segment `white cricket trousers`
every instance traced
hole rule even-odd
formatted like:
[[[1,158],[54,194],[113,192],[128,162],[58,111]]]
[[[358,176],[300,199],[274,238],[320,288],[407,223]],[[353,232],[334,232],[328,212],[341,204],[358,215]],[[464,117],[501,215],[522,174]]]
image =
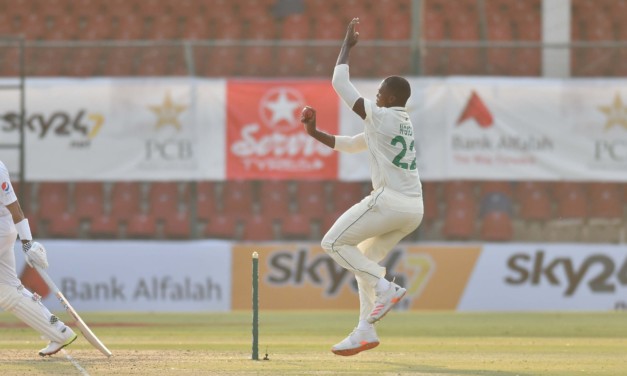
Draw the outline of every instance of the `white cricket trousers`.
[[[0,284],[2,284],[17,287],[21,285],[16,273],[16,266],[14,248],[15,242],[17,238],[17,232],[12,233],[0,236]]]
[[[360,303],[360,320],[365,320],[374,307],[375,293],[375,286],[379,279],[385,276],[386,269],[378,264],[400,240],[417,228],[421,222],[424,212],[422,197],[416,196],[407,196],[384,187],[374,191],[368,196],[345,212],[334,224],[324,237],[321,244],[323,248],[338,264],[354,273],[358,284]]]

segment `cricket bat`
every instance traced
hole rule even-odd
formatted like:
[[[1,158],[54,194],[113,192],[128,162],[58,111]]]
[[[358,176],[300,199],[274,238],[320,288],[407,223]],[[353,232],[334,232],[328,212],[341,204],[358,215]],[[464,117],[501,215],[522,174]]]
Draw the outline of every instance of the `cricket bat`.
[[[111,351],[105,346],[91,330],[78,314],[65,297],[45,270],[34,264],[34,267],[51,290],[64,307],[67,312],[75,321],[77,326],[87,341],[106,356],[111,358],[112,354]]]

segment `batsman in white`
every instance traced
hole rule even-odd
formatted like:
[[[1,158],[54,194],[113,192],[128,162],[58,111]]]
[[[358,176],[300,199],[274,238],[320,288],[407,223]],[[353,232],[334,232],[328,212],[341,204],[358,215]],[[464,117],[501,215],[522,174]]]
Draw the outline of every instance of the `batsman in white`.
[[[367,151],[369,160],[373,189],[371,194],[345,212],[325,235],[322,241],[322,247],[338,264],[354,273],[358,284],[360,304],[360,313],[358,325],[345,339],[332,347],[334,354],[349,356],[375,347],[380,343],[373,324],[379,320],[405,295],[406,289],[385,279],[386,269],[378,264],[399,241],[418,227],[422,220],[424,211],[421,184],[416,166],[416,154],[414,146],[413,127],[405,107],[411,91],[408,81],[400,76],[389,76],[380,83],[375,103],[362,97],[349,80],[349,51],[357,44],[359,35],[355,28],[359,21],[356,17],[350,23],[334,71],[332,82],[334,89],[346,104],[364,120],[364,132],[354,136],[332,135],[316,129],[316,113],[307,118],[305,110],[301,119],[308,134],[324,144],[340,152],[353,153]]]
[[[54,315],[42,304],[38,295],[32,293],[25,288],[17,277],[14,250],[15,239],[19,235],[27,263],[31,266],[36,265],[44,269],[48,267],[48,263],[45,249],[40,243],[33,241],[28,221],[24,215],[11,184],[8,171],[4,163],[0,161],[0,303],[0,308],[6,311],[11,312],[25,323],[37,331],[44,337],[50,340],[49,345],[39,351],[39,355],[43,356],[55,354],[76,339],[77,335]]]

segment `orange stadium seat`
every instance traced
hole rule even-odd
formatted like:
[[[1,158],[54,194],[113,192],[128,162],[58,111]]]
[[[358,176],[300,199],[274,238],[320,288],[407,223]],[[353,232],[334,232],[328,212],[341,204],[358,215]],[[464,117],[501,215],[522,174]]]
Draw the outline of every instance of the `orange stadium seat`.
[[[310,239],[312,230],[311,229],[310,216],[306,215],[309,213],[297,212],[299,213],[292,213],[286,217],[282,221],[281,232],[283,239],[298,240],[303,240]]]
[[[216,206],[215,191],[213,182],[206,181],[196,182],[196,202],[197,218],[203,221],[208,221],[212,215],[216,212]]]
[[[519,215],[522,220],[529,220],[546,221],[552,218],[552,205],[550,197],[545,185],[532,182],[525,183],[519,183],[521,186],[518,190],[517,196],[520,203],[520,210]],[[526,187],[521,185],[526,183]]]
[[[54,218],[49,220],[48,225],[46,230],[48,236],[55,238],[74,238],[78,237],[79,233],[79,222],[77,218],[73,213],[64,212],[62,213],[57,213]]]
[[[476,218],[473,212],[463,207],[447,208],[444,220],[443,234],[445,238],[453,240],[464,240],[471,239],[475,232],[475,222]]]
[[[384,77],[394,75],[404,75],[409,73],[410,71],[411,54],[408,48],[404,47],[382,47],[381,52],[382,59],[380,62],[378,72],[379,75]]]
[[[332,197],[334,211],[344,212],[349,208],[361,201],[366,196],[363,192],[361,183],[357,182],[333,182]]]
[[[206,17],[198,14],[190,14],[184,18],[184,22],[182,23],[180,37],[184,39],[208,39],[211,35],[211,30],[209,22]]]
[[[321,181],[299,181],[297,185],[296,196],[296,201],[299,213],[306,216],[309,218],[321,219],[325,215],[327,204],[327,196],[325,190],[325,184]]]
[[[189,213],[185,212],[178,211],[165,218],[164,229],[163,228],[164,237],[168,238],[185,239],[190,238],[192,234],[191,229],[191,225]]]
[[[494,211],[486,214],[483,218],[481,230],[481,236],[484,241],[510,241],[513,237],[513,226],[511,218],[508,214],[500,211]]]
[[[217,214],[212,216],[205,228],[205,235],[213,238],[234,239],[237,237],[237,221],[233,215],[225,214]]]
[[[269,241],[274,239],[274,234],[273,221],[264,215],[254,215],[245,219],[242,240],[247,241]]]
[[[314,23],[314,39],[329,40],[342,39],[345,33],[345,29],[346,25],[340,18],[335,15],[331,13],[323,13],[317,17]]]
[[[368,46],[359,46],[361,47],[351,51],[350,70],[351,77],[370,77],[374,76],[379,65],[380,64],[387,64],[388,60],[386,58],[379,64],[376,57],[380,50],[376,47]],[[399,75],[401,72],[397,72]]]
[[[235,9],[236,1],[228,0],[213,0],[209,2],[207,1],[202,1],[200,2],[204,9],[204,14],[215,21],[216,20],[222,17],[233,17],[237,16]]]
[[[252,18],[249,22],[246,35],[246,39],[259,40],[272,40],[277,38],[277,29],[276,22],[269,14],[264,16],[259,16]]]
[[[382,35],[383,39],[388,40],[406,40],[411,38],[411,18],[410,14],[406,13],[385,13],[383,19],[382,31]]]
[[[217,19],[214,28],[214,38],[218,39],[227,40],[237,40],[243,38],[243,32],[244,32],[241,20],[235,17],[221,17]]]
[[[69,191],[67,183],[51,183],[45,182],[40,184],[37,191],[38,211],[38,215],[41,219],[51,221],[55,220],[60,213],[64,213],[68,210],[69,196]]]
[[[78,219],[87,219],[91,220],[104,214],[104,196],[102,183],[94,183],[76,182],[74,190],[73,199],[75,207],[74,214]]]
[[[254,202],[252,182],[244,180],[239,181],[235,180],[230,180],[225,183],[223,188],[222,197],[223,206],[222,211],[223,213],[232,214],[248,214],[253,212],[253,202]]]
[[[33,40],[43,39],[45,32],[45,21],[39,13],[34,13],[29,14],[22,17],[19,29],[26,39]]]
[[[136,9],[137,13],[144,17],[152,17],[156,19],[165,15],[169,14],[170,10],[168,6],[168,2],[161,0],[142,0],[136,3]]]
[[[144,21],[139,17],[133,14],[127,14],[117,18],[117,27],[114,28],[113,36],[115,39],[134,40],[141,39],[143,36]]]
[[[130,238],[153,238],[157,237],[157,225],[155,217],[149,214],[140,213],[136,213],[129,218],[126,229],[126,236]]]
[[[152,20],[149,24],[150,25],[147,29],[147,37],[153,40],[170,40],[178,38],[178,20],[172,16],[166,15],[160,15]]]
[[[76,34],[78,39],[89,40],[98,40],[109,39],[111,32],[111,27],[112,19],[106,15],[100,14],[95,14],[85,19],[85,25],[82,30],[78,31]]]
[[[136,2],[132,1],[124,0],[106,0],[104,4],[107,13],[118,16],[136,13]],[[90,9],[96,9],[95,7]]]
[[[244,49],[244,62],[241,74],[250,76],[265,77],[270,76],[276,71],[275,64],[273,60],[274,56],[274,49],[270,46],[252,46]]]
[[[280,219],[289,214],[291,199],[288,184],[286,181],[276,180],[265,180],[261,182],[260,193],[260,199],[261,213],[269,219]]]
[[[89,235],[93,237],[104,238],[116,238],[118,235],[118,223],[116,219],[106,214],[104,214],[94,218],[90,223],[89,230]]]
[[[110,215],[116,220],[126,221],[133,215],[140,212],[141,196],[139,183],[133,182],[116,182],[113,186],[111,195],[110,206]]]
[[[197,73],[208,76],[232,76],[239,70],[239,55],[240,49],[236,47],[224,47],[220,46],[211,48],[207,57],[207,58],[199,62],[196,66]]]
[[[288,16],[284,18],[282,24],[281,23],[280,38],[283,40],[304,40],[310,38],[310,19],[302,14],[294,14]]]
[[[278,47],[277,68],[277,73],[282,76],[298,76],[303,75],[306,71],[306,47]]]

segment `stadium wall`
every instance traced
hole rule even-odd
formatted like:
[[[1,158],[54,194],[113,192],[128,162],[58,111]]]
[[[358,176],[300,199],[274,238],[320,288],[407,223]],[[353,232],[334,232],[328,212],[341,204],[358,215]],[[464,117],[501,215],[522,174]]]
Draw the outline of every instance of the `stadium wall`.
[[[78,181],[171,180],[306,179],[361,181],[370,179],[366,155],[339,155],[307,136],[298,121],[301,108],[306,104],[317,107],[319,126],[330,132],[355,135],[364,129],[359,119],[338,99],[328,80],[237,80],[186,78],[29,79],[26,91],[26,181]],[[419,154],[419,169],[423,180],[469,179],[474,180],[518,180],[627,181],[627,79],[581,79],[485,78],[453,77],[433,79],[411,78],[413,94],[407,106],[415,126],[415,144]],[[17,142],[19,117],[14,111],[18,98],[14,93],[0,92],[0,136],[6,143]],[[354,80],[363,97],[374,98],[379,80]],[[14,172],[18,152],[2,150],[0,157]]]
[[[259,252],[260,306],[262,310],[338,309],[354,309],[359,306],[354,278],[325,254],[317,243],[238,243],[212,240],[176,242],[130,241],[79,241],[43,240],[49,252],[50,266],[49,274],[55,279],[65,295],[79,311],[222,311],[251,309],[251,253]],[[404,310],[513,311],[605,311],[627,307],[627,246],[599,244],[463,244],[459,243],[409,244],[396,246],[382,263],[387,269],[388,277],[407,287],[408,293],[398,308]],[[17,265],[24,283],[45,297],[44,302],[60,309],[44,285],[20,257]]]

